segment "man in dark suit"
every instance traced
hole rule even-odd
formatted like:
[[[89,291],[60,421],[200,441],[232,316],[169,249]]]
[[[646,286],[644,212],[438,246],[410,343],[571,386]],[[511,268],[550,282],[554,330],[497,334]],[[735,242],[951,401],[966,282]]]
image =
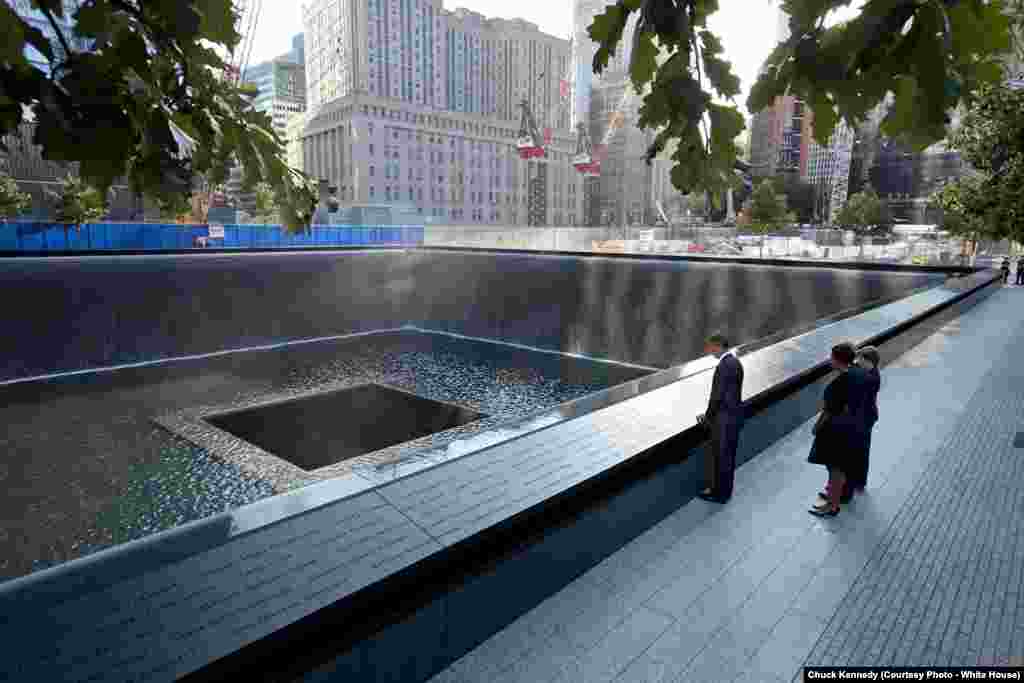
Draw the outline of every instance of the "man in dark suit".
[[[708,486],[699,495],[702,499],[718,503],[726,503],[732,495],[736,453],[739,435],[744,419],[742,400],[743,366],[733,352],[728,352],[729,342],[725,335],[715,334],[706,339],[705,352],[720,359],[714,373],[707,412],[697,418],[709,431],[709,456],[706,461]]]

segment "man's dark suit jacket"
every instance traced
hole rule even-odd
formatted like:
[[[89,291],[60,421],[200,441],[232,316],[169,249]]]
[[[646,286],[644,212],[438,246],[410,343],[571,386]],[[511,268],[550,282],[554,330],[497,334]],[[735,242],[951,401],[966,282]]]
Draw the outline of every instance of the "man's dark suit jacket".
[[[720,360],[714,373],[708,408],[705,414],[705,418],[709,424],[719,421],[736,422],[742,422],[744,416],[742,402],[742,387],[744,372],[740,362],[733,354],[725,354]]]

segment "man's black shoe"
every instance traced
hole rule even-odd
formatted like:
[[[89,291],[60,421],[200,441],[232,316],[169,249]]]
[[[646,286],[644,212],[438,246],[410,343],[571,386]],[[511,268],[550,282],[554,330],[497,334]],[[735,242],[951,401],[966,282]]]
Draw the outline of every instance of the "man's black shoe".
[[[700,492],[702,493],[698,493],[698,497],[706,501],[721,504],[727,503],[727,499],[724,499],[712,493]]]

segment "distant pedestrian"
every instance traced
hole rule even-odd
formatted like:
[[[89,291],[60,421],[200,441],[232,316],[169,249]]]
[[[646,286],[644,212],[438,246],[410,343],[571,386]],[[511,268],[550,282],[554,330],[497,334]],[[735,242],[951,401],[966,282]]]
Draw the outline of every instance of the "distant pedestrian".
[[[710,502],[726,503],[732,495],[736,453],[739,435],[744,419],[742,400],[743,366],[733,352],[727,351],[730,341],[722,334],[712,334],[706,341],[705,352],[719,359],[714,373],[707,411],[698,417],[698,422],[706,426],[709,432],[709,452],[706,461],[707,487],[698,496]]]
[[[862,456],[860,418],[867,395],[867,376],[864,370],[853,364],[857,354],[852,344],[844,342],[833,347],[830,359],[833,368],[838,371],[838,376],[825,388],[823,409],[813,429],[814,440],[807,462],[827,466],[829,473],[828,499],[812,507],[810,512],[818,516],[837,516],[849,474],[859,470],[859,462]]]
[[[1024,285],[1024,255],[1018,257],[1016,267],[1016,285]]]
[[[1007,285],[1010,269],[1010,263],[1009,258],[1004,258],[1001,265],[1000,269],[1002,273],[1002,283]]]

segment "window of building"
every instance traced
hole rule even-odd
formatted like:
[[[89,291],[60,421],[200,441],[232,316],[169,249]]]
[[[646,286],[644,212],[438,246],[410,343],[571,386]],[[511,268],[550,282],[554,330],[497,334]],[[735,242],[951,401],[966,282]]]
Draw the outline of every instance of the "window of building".
[[[373,143],[370,143],[368,147],[369,147],[369,153],[371,156],[374,155],[375,148]]]
[[[375,168],[372,164],[369,167],[369,177],[374,177],[375,173]]]
[[[375,195],[375,187],[371,185],[369,188],[369,195],[372,199]]]

